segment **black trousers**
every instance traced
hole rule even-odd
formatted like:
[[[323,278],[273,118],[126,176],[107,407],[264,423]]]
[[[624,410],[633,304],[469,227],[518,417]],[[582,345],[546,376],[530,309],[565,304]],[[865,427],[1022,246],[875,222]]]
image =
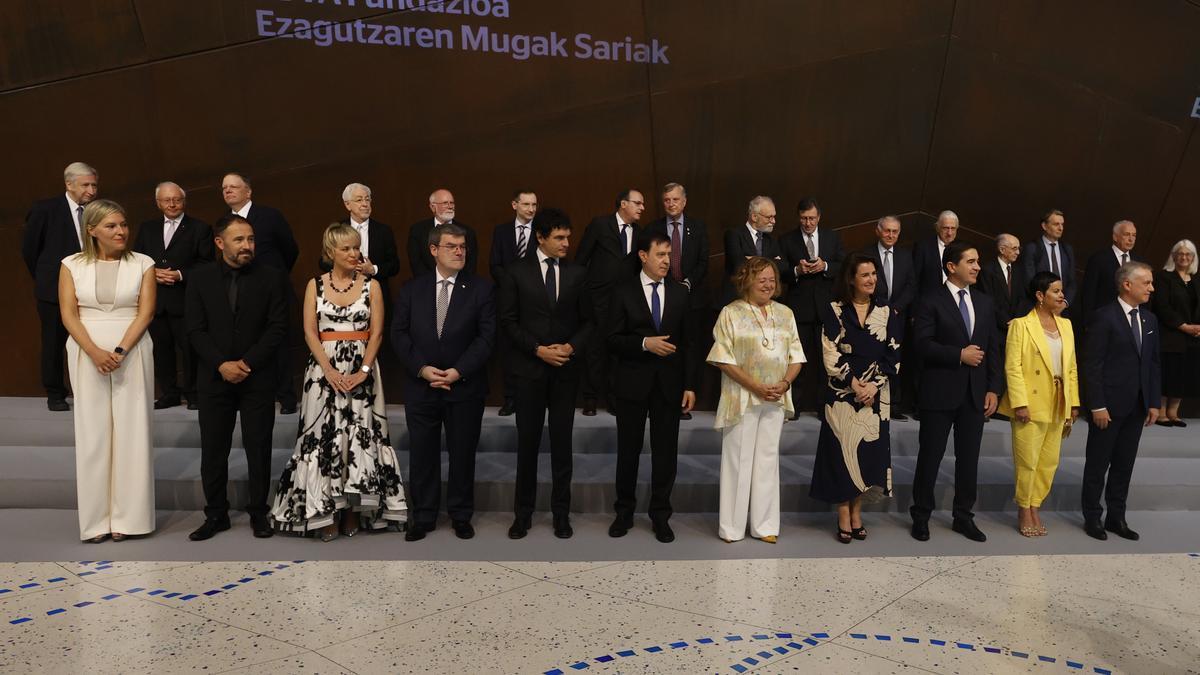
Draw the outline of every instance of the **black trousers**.
[[[413,522],[423,525],[435,525],[441,502],[441,456],[442,432],[444,427],[449,463],[446,490],[447,511],[453,521],[470,521],[473,515],[475,460],[484,409],[484,398],[451,402],[440,400],[406,403],[405,414],[410,443],[409,462],[409,505]]]
[[[155,315],[148,329],[154,344],[153,354],[156,380],[163,396],[182,396],[191,401],[195,401],[195,361],[193,348],[188,338],[184,315],[177,316],[164,313]]]
[[[913,487],[913,503],[909,509],[913,521],[927,521],[936,506],[934,493],[941,462],[946,452],[947,442],[952,428],[954,433],[955,491],[953,502],[953,518],[958,519],[973,519],[972,509],[976,501],[978,461],[985,418],[981,409],[975,408],[970,401],[965,401],[958,409],[949,411],[922,409],[919,432],[919,451]]]
[[[38,299],[37,308],[41,326],[41,373],[43,386],[49,399],[65,399],[67,392],[64,375],[64,354],[65,344],[69,335],[62,322],[59,304]]]
[[[821,393],[826,383],[826,375],[821,354],[821,338],[822,326],[820,322],[811,323],[807,322],[803,323],[797,322],[797,329],[807,362],[803,365],[791,391],[795,412],[814,412],[821,413]]]
[[[550,449],[552,473],[551,510],[555,516],[569,515],[571,498],[570,487],[573,465],[572,437],[576,395],[579,387],[579,375],[575,367],[564,372],[561,368],[546,367],[543,378],[520,378],[515,407],[518,441],[514,512],[517,517],[528,517],[535,511],[538,459],[543,427],[548,412]]]
[[[268,508],[267,501],[271,478],[272,433],[275,416],[274,397],[271,390],[262,388],[255,390],[233,385],[216,392],[202,390],[199,394],[199,420],[201,435],[201,474],[206,501],[205,514],[208,519],[226,519],[230,506],[227,495],[228,463],[235,423],[240,413],[241,419],[242,440],[247,459],[249,490],[246,511],[252,515],[266,515]]]
[[[1099,520],[1104,512],[1100,500],[1103,493],[1107,509],[1107,522],[1124,521],[1129,487],[1145,418],[1144,411],[1120,417],[1113,417],[1106,429],[1101,430],[1092,423],[1089,426],[1081,498],[1083,515],[1089,520]]]
[[[650,423],[651,466],[651,486],[648,512],[651,519],[665,521],[672,515],[670,499],[677,472],[678,436],[682,395],[667,397],[656,381],[648,396],[641,400],[616,397],[616,408],[618,443],[615,487],[616,491],[615,512],[619,515],[631,516],[636,508],[636,491],[640,456],[643,448],[647,416]]]

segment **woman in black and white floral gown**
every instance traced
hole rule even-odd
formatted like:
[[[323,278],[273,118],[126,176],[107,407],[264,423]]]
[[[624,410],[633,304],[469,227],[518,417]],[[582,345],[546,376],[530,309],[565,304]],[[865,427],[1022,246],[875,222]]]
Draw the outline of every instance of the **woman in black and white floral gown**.
[[[360,528],[385,529],[391,523],[404,524],[407,512],[398,462],[390,442],[382,384],[375,361],[383,341],[384,315],[380,283],[358,272],[360,235],[348,224],[333,224],[325,230],[322,253],[332,264],[332,270],[308,282],[304,304],[304,332],[310,355],[306,367],[298,437],[293,455],[282,473],[271,514],[277,530],[302,534],[319,530],[320,539],[329,541],[341,533],[352,537]]]

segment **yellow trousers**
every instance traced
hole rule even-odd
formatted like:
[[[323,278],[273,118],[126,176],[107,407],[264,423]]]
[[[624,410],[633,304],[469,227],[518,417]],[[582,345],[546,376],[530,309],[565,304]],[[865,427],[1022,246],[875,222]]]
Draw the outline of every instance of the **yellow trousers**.
[[[1021,423],[1014,418],[1011,420],[1015,478],[1015,502],[1021,508],[1040,507],[1049,492],[1059,461],[1064,423],[1065,419],[1047,423],[1033,422]]]

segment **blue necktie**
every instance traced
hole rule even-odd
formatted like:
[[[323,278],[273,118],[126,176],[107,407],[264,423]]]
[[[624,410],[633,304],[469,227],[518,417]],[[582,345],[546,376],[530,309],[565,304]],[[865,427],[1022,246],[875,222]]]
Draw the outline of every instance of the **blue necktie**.
[[[556,288],[555,267],[557,260],[554,258],[546,258],[547,269],[545,281],[549,300],[552,307],[556,304],[557,295]]]
[[[1131,330],[1139,355],[1141,354],[1142,342],[1142,337],[1138,320],[1138,309],[1134,307],[1129,313]]]
[[[656,331],[661,331],[661,306],[658,294],[658,288],[662,282],[651,282],[652,291],[651,296],[651,310],[652,318]]]
[[[971,328],[970,313],[966,301],[967,290],[963,289],[958,291],[959,299],[958,306],[969,338],[971,335]]]

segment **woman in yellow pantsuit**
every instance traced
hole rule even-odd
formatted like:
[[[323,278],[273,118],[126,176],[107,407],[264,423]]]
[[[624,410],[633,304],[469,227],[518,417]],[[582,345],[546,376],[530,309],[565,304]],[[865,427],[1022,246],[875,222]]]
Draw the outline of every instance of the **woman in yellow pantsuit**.
[[[1006,363],[1007,391],[1000,402],[999,411],[1011,418],[1015,477],[1015,498],[1018,508],[1018,527],[1021,534],[1028,537],[1046,535],[1046,529],[1040,520],[1039,509],[1049,491],[1059,460],[1061,443],[1079,412],[1079,388],[1073,334],[1070,321],[1060,316],[1066,305],[1061,279],[1051,272],[1039,272],[1030,281],[1027,293],[1036,306],[1027,315],[1012,320],[1009,325],[1006,346]]]

